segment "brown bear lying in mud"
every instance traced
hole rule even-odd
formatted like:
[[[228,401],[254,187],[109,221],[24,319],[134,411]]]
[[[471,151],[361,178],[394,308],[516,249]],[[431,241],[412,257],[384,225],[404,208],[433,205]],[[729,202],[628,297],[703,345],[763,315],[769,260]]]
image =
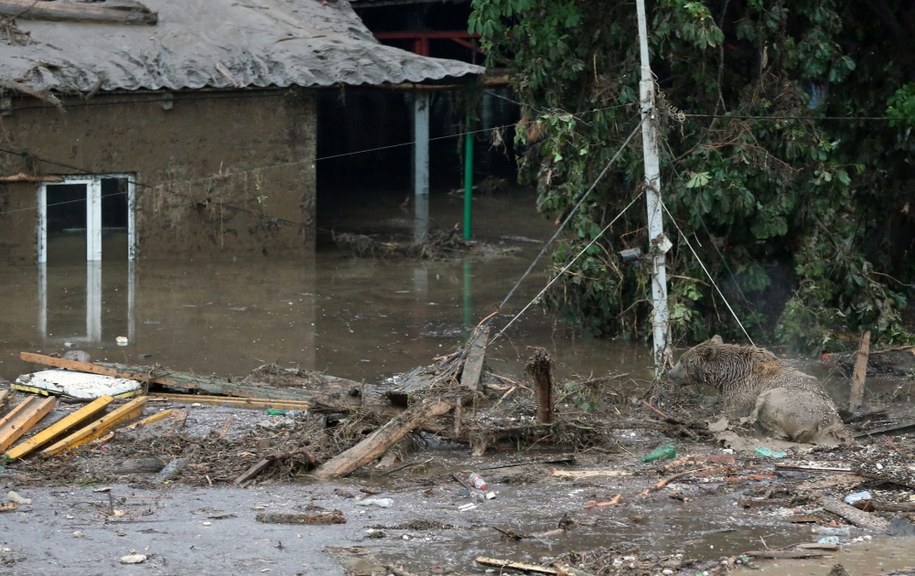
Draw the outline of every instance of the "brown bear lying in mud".
[[[714,387],[722,396],[727,417],[743,417],[741,423],[755,424],[774,437],[798,442],[831,444],[849,441],[851,436],[842,422],[834,403],[817,378],[803,373],[783,363],[770,351],[758,348],[724,343],[718,335],[686,351],[667,375],[673,383],[683,385],[702,384]]]

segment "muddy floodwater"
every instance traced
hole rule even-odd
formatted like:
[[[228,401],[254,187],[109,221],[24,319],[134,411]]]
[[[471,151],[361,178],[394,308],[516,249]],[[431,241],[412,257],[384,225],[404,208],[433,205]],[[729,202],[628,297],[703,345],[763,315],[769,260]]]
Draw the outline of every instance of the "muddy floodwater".
[[[19,351],[64,352],[69,349],[85,349],[94,360],[136,364],[159,364],[178,370],[225,376],[244,375],[263,363],[306,368],[369,383],[429,363],[436,356],[454,350],[483,317],[494,312],[540,250],[552,228],[535,213],[532,195],[480,198],[475,203],[475,238],[507,253],[440,261],[357,259],[325,242],[312,260],[293,260],[141,262],[130,265],[122,259],[107,259],[95,266],[81,262],[78,255],[44,266],[0,266],[5,308],[0,321],[0,377],[11,379],[28,367],[17,360]],[[649,372],[650,354],[644,344],[617,343],[583,337],[546,315],[535,305],[493,344],[489,354],[492,361],[523,362],[530,354],[530,346],[544,346],[554,355],[562,373]],[[372,232],[410,232],[411,215],[383,202],[347,212],[347,220],[329,222],[338,229]],[[498,331],[541,290],[547,280],[539,265],[506,305],[493,325]],[[449,228],[461,220],[461,198],[433,196],[431,226]],[[126,347],[117,345],[118,337],[128,338]]]

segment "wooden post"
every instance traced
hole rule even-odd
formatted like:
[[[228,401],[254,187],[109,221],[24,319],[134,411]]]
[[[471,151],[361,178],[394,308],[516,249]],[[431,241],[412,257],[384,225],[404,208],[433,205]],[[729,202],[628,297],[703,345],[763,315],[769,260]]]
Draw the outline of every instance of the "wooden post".
[[[534,382],[534,388],[537,405],[537,417],[540,422],[549,423],[553,422],[552,367],[552,361],[547,351],[541,348],[537,348],[532,357],[528,362],[525,369]]]
[[[863,403],[864,384],[866,377],[866,371],[870,349],[870,341],[871,335],[870,331],[866,331],[862,337],[856,354],[849,403],[849,412],[855,412]]]

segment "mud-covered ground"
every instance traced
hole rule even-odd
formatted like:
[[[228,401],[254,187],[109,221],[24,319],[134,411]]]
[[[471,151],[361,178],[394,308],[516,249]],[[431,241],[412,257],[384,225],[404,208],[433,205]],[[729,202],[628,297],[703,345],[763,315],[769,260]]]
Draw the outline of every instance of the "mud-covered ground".
[[[873,371],[867,406],[850,424],[859,435],[854,445],[834,447],[789,446],[783,458],[761,457],[753,446],[781,447],[765,440],[747,442],[745,450],[721,447],[702,425],[715,406],[692,391],[654,388],[627,395],[630,386],[622,378],[563,382],[559,387],[556,424],[551,433],[491,443],[483,456],[473,456],[468,446],[426,433],[413,434],[388,452],[398,455],[337,481],[314,481],[312,458],[322,463],[378,426],[366,414],[334,415],[317,412],[272,416],[263,411],[151,400],[145,414],[173,408],[172,416],[147,427],[118,430],[113,436],[51,459],[29,458],[8,464],[0,473],[1,494],[28,500],[0,515],[0,574],[282,574],[477,574],[504,569],[480,563],[482,557],[529,564],[561,574],[716,574],[760,566],[768,574],[840,574],[838,563],[850,574],[915,574],[915,429],[881,432],[912,419],[913,374]],[[487,374],[486,399],[464,409],[463,421],[492,429],[531,422],[533,395],[519,379]],[[867,517],[882,524],[878,529],[860,528],[823,505],[864,490],[871,493]],[[643,463],[643,455],[667,443],[675,445],[676,457]],[[235,482],[265,456],[275,459],[250,481]],[[475,471],[487,481],[486,491],[471,489],[466,478]],[[177,461],[184,466],[163,481],[162,468]],[[75,408],[63,404],[56,417]],[[794,561],[779,556],[807,556]]]

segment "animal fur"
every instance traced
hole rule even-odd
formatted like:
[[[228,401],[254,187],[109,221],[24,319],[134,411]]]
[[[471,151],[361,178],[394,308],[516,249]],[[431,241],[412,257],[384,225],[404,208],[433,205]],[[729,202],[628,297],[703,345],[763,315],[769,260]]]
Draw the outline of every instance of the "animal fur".
[[[721,395],[727,416],[742,417],[743,422],[758,425],[773,436],[794,441],[824,443],[847,440],[849,436],[842,423],[834,403],[817,378],[786,365],[768,350],[724,343],[719,336],[715,337],[686,351],[668,375],[669,380],[680,385],[702,384],[712,387]]]

